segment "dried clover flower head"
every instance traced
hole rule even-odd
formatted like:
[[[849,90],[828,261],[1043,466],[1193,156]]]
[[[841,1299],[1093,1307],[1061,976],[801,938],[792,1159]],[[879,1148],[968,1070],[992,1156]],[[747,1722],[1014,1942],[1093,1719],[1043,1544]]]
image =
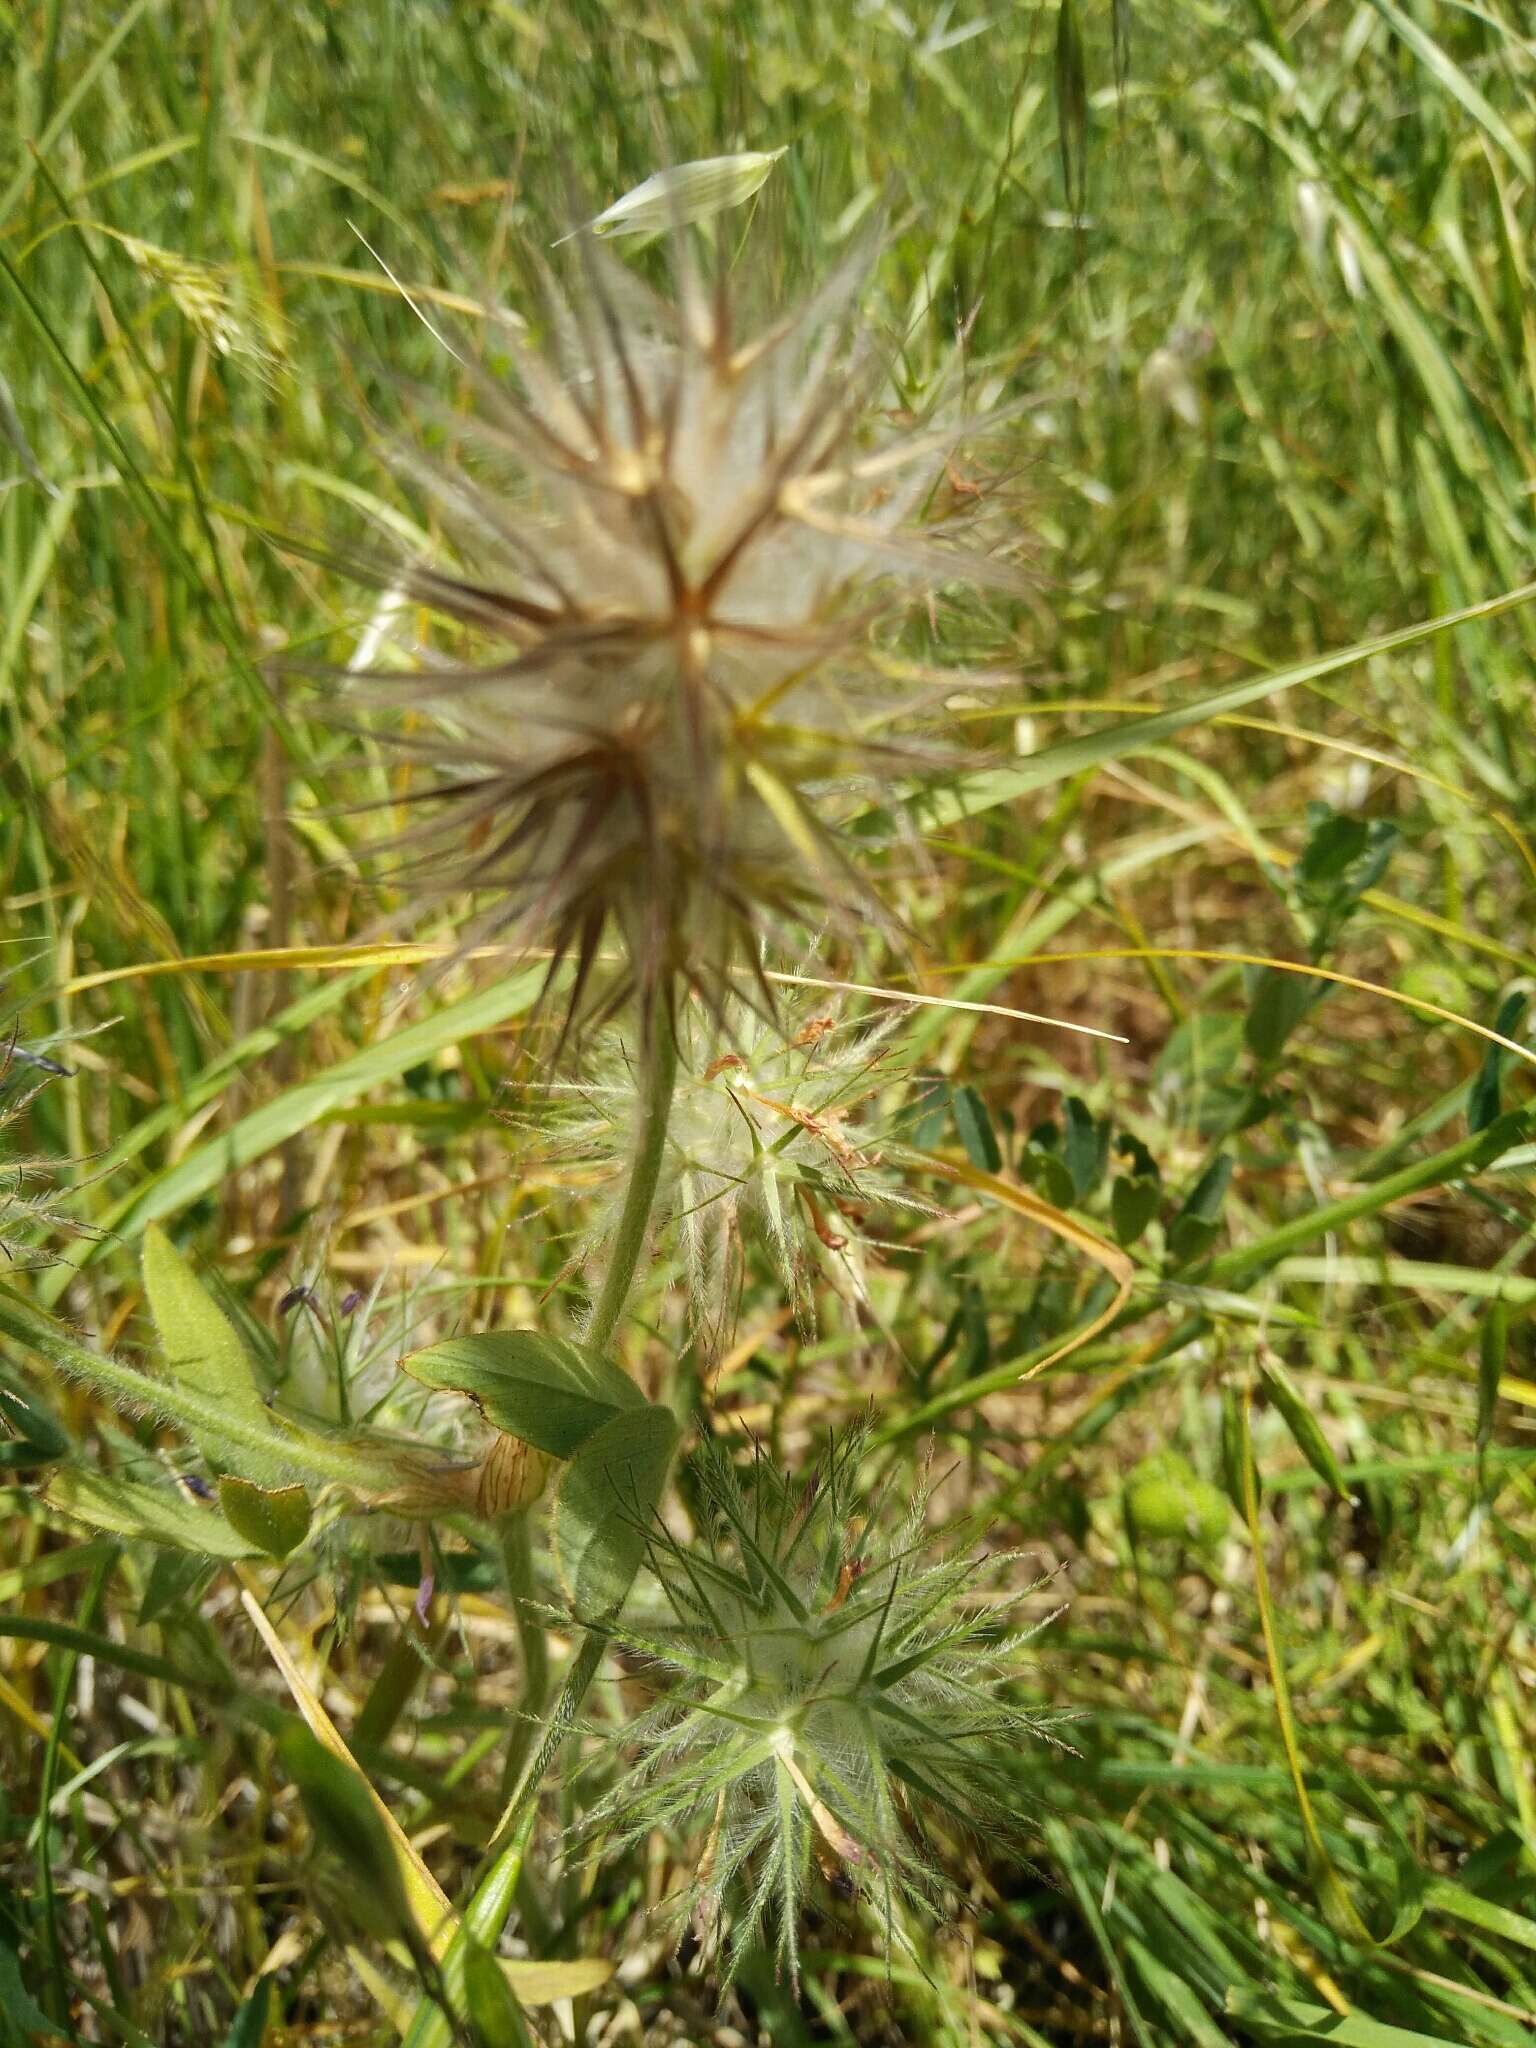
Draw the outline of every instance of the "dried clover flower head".
[[[703,1849],[683,1902],[708,1917],[728,1917],[728,1968],[771,1924],[782,1968],[795,1973],[799,1920],[818,1869],[842,1892],[864,1893],[893,1934],[898,1903],[932,1907],[947,1889],[920,1832],[923,1810],[993,1829],[1014,1820],[1007,1757],[1030,1738],[1052,1739],[1050,1724],[1009,1704],[1000,1690],[1028,1636],[1009,1625],[1012,1596],[984,1593],[984,1574],[1011,1564],[934,1550],[921,1492],[903,1515],[857,1491],[862,1431],[834,1438],[812,1476],[798,1481],[759,1452],[744,1468],[716,1445],[694,1454],[691,1476],[702,1507],[693,1541],[656,1532],[651,1565],[666,1607],[651,1625],[629,1610],[619,1634],[659,1696],[621,1735],[631,1760],[589,1821],[594,1837],[621,1848],[659,1828]]]
[[[575,1011],[601,949],[617,940],[624,965],[607,1000],[690,984],[717,1010],[740,977],[752,978],[765,925],[874,908],[875,899],[836,831],[858,794],[929,757],[891,729],[917,709],[864,656],[873,604],[956,578],[1012,582],[1012,572],[911,530],[957,433],[896,429],[875,407],[887,370],[855,311],[868,260],[848,259],[808,301],[750,340],[739,337],[727,292],[705,293],[679,249],[675,303],[661,299],[585,237],[581,278],[570,295],[546,280],[546,347],[513,343],[510,378],[477,377],[479,416],[448,423],[481,466],[420,471],[459,550],[462,569],[418,563],[393,576],[390,588],[463,628],[454,660],[422,658],[408,675],[371,672],[376,692],[433,722],[401,741],[439,770],[436,785],[413,793],[425,820],[391,843],[417,890],[482,900],[465,940],[545,948],[574,964],[569,1001]]]
[[[876,1097],[904,1077],[903,1062],[887,1040],[890,1026],[842,1021],[823,996],[821,1004],[791,1003],[769,1018],[741,999],[729,999],[718,1021],[698,1003],[680,1005],[675,1022],[680,1051],[657,1214],[680,1233],[694,1334],[713,1353],[726,1335],[744,1223],[766,1242],[787,1293],[804,1323],[812,1311],[807,1272],[819,1262],[843,1295],[859,1303],[866,1299],[861,1221],[866,1204],[927,1208],[881,1167]],[[614,1031],[594,1047],[586,1081],[553,1089],[560,1142],[573,1156],[620,1169],[631,1154],[642,1078],[628,1041]]]

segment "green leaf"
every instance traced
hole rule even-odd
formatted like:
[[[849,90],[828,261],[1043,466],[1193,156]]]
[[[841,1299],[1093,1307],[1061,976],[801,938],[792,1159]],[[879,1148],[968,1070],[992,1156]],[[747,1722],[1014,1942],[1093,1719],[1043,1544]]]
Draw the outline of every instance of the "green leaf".
[[[184,1600],[190,1599],[209,1571],[208,1558],[187,1551],[165,1548],[157,1552],[150,1567],[136,1617],[141,1625],[159,1620],[179,1608]]]
[[[1246,1499],[1244,1466],[1249,1456],[1241,1409],[1242,1395],[1235,1386],[1224,1384],[1221,1390],[1220,1439],[1223,1486],[1233,1506],[1240,1514],[1245,1512]],[[1256,1498],[1262,1498],[1262,1477],[1254,1467],[1252,1478]]]
[[[1327,2043],[1332,2048],[1463,2048],[1458,2042],[1385,2024],[1356,2011],[1343,2016],[1328,2008],[1263,1992],[1231,1991],[1227,1998],[1227,2012],[1262,2037],[1286,2042]]]
[[[1062,1160],[1071,1178],[1075,1201],[1080,1204],[1090,1196],[1102,1178],[1108,1159],[1109,1127],[1094,1118],[1080,1097],[1068,1097],[1064,1106],[1065,1128],[1061,1149]]]
[[[1117,1177],[1111,1186],[1110,1207],[1112,1227],[1119,1244],[1127,1246],[1139,1238],[1156,1215],[1162,1199],[1162,1179],[1157,1162],[1144,1144],[1132,1133],[1120,1132],[1115,1139],[1114,1150],[1119,1157],[1128,1162],[1129,1171]]]
[[[1002,1170],[1002,1156],[985,1103],[975,1088],[967,1084],[955,1089],[951,1099],[951,1111],[958,1134],[971,1163],[983,1171],[996,1174]]]
[[[1075,1184],[1060,1151],[1060,1134],[1054,1123],[1048,1120],[1033,1128],[1019,1161],[1019,1173],[1056,1208],[1071,1208],[1075,1199]]]
[[[224,2041],[223,2048],[261,2048],[267,2027],[272,1981],[269,1975],[259,1977],[250,1996],[242,2004]]]
[[[0,2016],[24,2031],[20,2038],[25,2041],[35,2037],[56,2040],[63,2038],[51,2020],[33,2001],[28,1991],[16,1951],[0,1941]]]
[[[1332,921],[1351,908],[1386,874],[1397,839],[1397,828],[1388,820],[1366,820],[1336,812],[1323,803],[1309,805],[1310,832],[1292,880],[1297,899]]]
[[[1128,1247],[1139,1239],[1155,1216],[1161,1199],[1161,1182],[1141,1178],[1131,1179],[1121,1177],[1116,1180],[1111,1191],[1111,1221],[1116,1240],[1123,1247]]]
[[[235,1418],[265,1430],[270,1427],[266,1407],[247,1354],[236,1331],[163,1231],[153,1226],[144,1234],[143,1279],[150,1307],[161,1341],[167,1373],[171,1380],[217,1402]],[[200,1447],[211,1460],[223,1464],[241,1464],[221,1438],[200,1436]]]
[[[253,1556],[255,1545],[235,1531],[215,1508],[199,1506],[180,1492],[172,1480],[156,1486],[79,1468],[65,1468],[52,1477],[42,1497],[47,1506],[91,1526],[128,1538],[148,1540],[202,1555],[232,1560]]]
[[[260,1404],[251,1414],[237,1413],[215,1395],[188,1385],[175,1386],[79,1344],[58,1324],[0,1282],[0,1330],[121,1405],[166,1415],[196,1434],[238,1448],[243,1473],[265,1484],[288,1484],[301,1475],[320,1484],[333,1483],[412,1512],[465,1504],[460,1472],[437,1453],[406,1440],[362,1430],[324,1432],[305,1428]]]
[[[267,1489],[234,1475],[223,1475],[218,1486],[220,1504],[231,1527],[263,1553],[278,1558],[285,1557],[303,1541],[310,1527],[311,1509],[308,1492],[302,1484]]]
[[[396,1850],[384,1821],[362,1776],[322,1743],[302,1722],[285,1715],[275,1743],[281,1764],[298,1791],[315,1838],[342,1867],[349,1881],[346,1896],[347,1909],[358,1927],[381,1940],[404,1938],[416,1954],[425,1940],[407,1897]]]
[[[1172,2022],[1180,2037],[1201,2048],[1228,2048],[1226,2037],[1210,2017],[1186,1978],[1132,1936],[1125,1936],[1126,1952],[1149,1996],[1157,2001]]]
[[[1502,1082],[1508,1055],[1503,1046],[1490,1044],[1469,1092],[1467,1111],[1468,1132],[1479,1132],[1491,1125],[1500,1114],[1502,1103]],[[1500,1006],[1493,1028],[1503,1037],[1513,1038],[1527,1007],[1527,994],[1517,990],[1509,995]]]
[[[1054,78],[1059,150],[1066,201],[1072,212],[1080,217],[1085,210],[1088,101],[1084,48],[1074,0],[1060,0],[1055,50]]]
[[[95,1256],[97,1245],[134,1238],[151,1224],[186,1207],[226,1183],[241,1168],[265,1156],[331,1112],[448,1047],[494,1029],[532,1006],[546,980],[543,965],[494,981],[458,1001],[350,1055],[333,1066],[312,1071],[146,1181],[105,1213],[103,1237],[87,1240],[41,1278],[45,1298],[53,1299],[68,1285],[74,1270]]]
[[[1500,1384],[1507,1357],[1509,1306],[1507,1301],[1501,1299],[1491,1302],[1482,1320],[1479,1336],[1478,1408],[1475,1443],[1481,1458],[1491,1440]]]
[[[1233,1172],[1233,1162],[1227,1155],[1220,1155],[1206,1168],[1169,1227],[1168,1243],[1175,1262],[1181,1266],[1195,1263],[1209,1252],[1218,1234],[1220,1210]]]
[[[1265,967],[1254,972],[1250,985],[1249,1006],[1244,1021],[1244,1040],[1256,1058],[1267,1065],[1278,1058],[1290,1036],[1328,989],[1329,984],[1316,978]]]
[[[554,1519],[555,1553],[560,1573],[578,1618],[611,1618],[622,1606],[645,1552],[651,1522],[661,1497],[678,1435],[675,1420],[667,1409],[648,1404],[612,1417],[582,1444],[566,1471],[556,1499]]]
[[[1529,183],[1534,173],[1531,153],[1466,72],[1456,64],[1442,39],[1392,0],[1371,0],[1371,4],[1432,76],[1441,89],[1458,101],[1467,114],[1509,161],[1517,175]]]
[[[72,1447],[70,1438],[51,1413],[30,1391],[0,1384],[0,1418],[14,1433],[14,1439],[0,1445],[0,1469],[17,1469],[54,1462],[67,1455]]]
[[[1260,1360],[1259,1368],[1269,1400],[1281,1415],[1303,1456],[1339,1499],[1347,1501],[1350,1497],[1337,1457],[1324,1435],[1312,1410],[1282,1365],[1276,1360]]]
[[[494,1427],[555,1457],[569,1459],[593,1434],[624,1411],[647,1407],[645,1397],[622,1369],[597,1352],[570,1341],[532,1331],[494,1331],[448,1339],[428,1347],[404,1361],[404,1369],[426,1385],[466,1394]]]
[[[1186,704],[1134,718],[1047,746],[1019,763],[981,770],[950,785],[928,811],[936,826],[973,816],[1096,767],[1140,753],[1173,734],[1232,713],[1365,660],[1415,646],[1457,626],[1496,617],[1536,599],[1536,582],[1527,582],[1496,597],[1283,668],[1245,677]]]
[[[465,2006],[478,2043],[485,2048],[526,2048],[529,2038],[518,2003],[498,1960],[479,1942],[467,1937],[463,1959],[463,1993]]]

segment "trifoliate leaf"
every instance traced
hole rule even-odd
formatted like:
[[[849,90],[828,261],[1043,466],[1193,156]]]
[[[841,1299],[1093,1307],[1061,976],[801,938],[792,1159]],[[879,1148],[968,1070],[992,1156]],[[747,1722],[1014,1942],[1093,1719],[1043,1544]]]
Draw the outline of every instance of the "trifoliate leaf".
[[[622,1411],[645,1408],[645,1397],[623,1370],[597,1352],[565,1339],[525,1330],[488,1332],[451,1338],[416,1353],[405,1361],[405,1370],[426,1385],[467,1394],[494,1427],[555,1457],[570,1458],[594,1433]]]
[[[665,1484],[677,1437],[677,1426],[669,1410],[651,1404],[616,1416],[585,1441],[567,1469],[557,1497],[554,1521],[555,1550],[560,1573],[578,1618],[609,1618],[621,1608],[645,1553],[647,1536]]]

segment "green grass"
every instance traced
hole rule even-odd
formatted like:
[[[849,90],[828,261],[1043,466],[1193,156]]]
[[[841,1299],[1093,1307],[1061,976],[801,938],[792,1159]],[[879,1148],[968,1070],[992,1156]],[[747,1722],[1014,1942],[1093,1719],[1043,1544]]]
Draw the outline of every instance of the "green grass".
[[[13,1285],[104,1343],[147,1346],[136,1240],[156,1220],[206,1259],[273,1367],[298,1341],[276,1301],[296,1281],[404,1295],[375,1364],[451,1326],[560,1320],[588,1205],[527,1137],[526,983],[408,987],[405,968],[176,969],[178,959],[357,941],[393,907],[354,862],[396,763],[328,719],[330,689],[265,663],[346,658],[369,602],[282,544],[433,531],[433,512],[385,454],[433,431],[423,392],[462,408],[468,383],[379,263],[495,364],[495,325],[431,295],[529,307],[522,256],[670,160],[789,145],[752,209],[719,222],[746,290],[778,305],[886,209],[873,302],[915,405],[967,320],[970,387],[1030,400],[975,467],[1034,581],[1024,601],[952,593],[889,652],[923,667],[1004,677],[962,713],[992,760],[922,813],[931,867],[897,883],[913,949],[843,949],[835,970],[1101,1026],[1113,1045],[962,1010],[916,1010],[900,1041],[933,1084],[914,1141],[1009,1169],[1102,1234],[1138,1175],[1155,1203],[1127,1307],[1082,1351],[1012,1384],[1109,1297],[1081,1250],[948,1190],[944,1224],[897,1214],[874,1296],[884,1343],[824,1302],[815,1334],[797,1334],[768,1258],[750,1267],[737,1348],[714,1394],[790,1459],[870,1402],[906,1486],[935,1442],[938,1520],[963,1514],[1058,1575],[1037,1600],[1070,1604],[1027,1653],[1023,1704],[1072,1710],[1075,1757],[1019,1756],[1026,1854],[955,1838],[950,1857],[971,1912],[888,1967],[857,1904],[826,1902],[802,1929],[800,1995],[748,1965],[724,2018],[777,2042],[1524,2043],[1536,2027],[1533,1304],[1529,989],[1536,972],[1536,607],[1510,607],[1338,666],[1328,656],[1522,586],[1536,531],[1536,54],[1516,5],[813,7],[786,0],[641,5],[0,6],[0,10],[0,971],[25,1044],[60,1037],[69,1068],[26,1106],[17,1150],[62,1161],[53,1203],[93,1229]],[[396,2039],[349,1970],[267,1735],[173,1674],[285,1699],[228,1576],[178,1586],[145,1545],[80,1535],[13,1460],[0,1561],[0,2039],[218,2043],[277,1945],[269,2042]],[[431,1677],[358,1754],[450,1895],[462,1898],[497,1819],[522,1653],[495,1554],[441,1589]],[[513,1927],[531,1955],[623,1963],[580,2013],[639,2009],[626,2039],[713,2039],[713,1996],[647,1913],[699,1850],[665,1838],[592,1871],[559,1860],[570,1785],[548,1788]],[[256,1569],[271,1612],[347,1732],[406,1647],[416,1566],[411,1536]],[[1249,1392],[1256,1496],[1212,1546],[1128,1542],[1121,1489],[1142,1458],[1171,1447],[1240,1500]],[[116,1467],[169,1439],[41,1373],[12,1338],[0,1366],[89,1457]],[[1274,957],[1354,978],[1303,1013],[1285,1006],[1301,981],[1204,954]],[[588,1702],[595,1786],[627,1710],[614,1668]],[[1340,841],[1314,807],[1395,829],[1384,867]],[[657,1391],[661,1275],[625,1342]]]

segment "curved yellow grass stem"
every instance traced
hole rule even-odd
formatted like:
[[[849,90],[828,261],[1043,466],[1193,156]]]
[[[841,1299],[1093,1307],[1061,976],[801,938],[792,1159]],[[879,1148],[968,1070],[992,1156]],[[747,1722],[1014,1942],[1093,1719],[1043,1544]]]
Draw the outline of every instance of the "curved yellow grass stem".
[[[414,966],[429,964],[453,957],[458,949],[446,942],[389,943],[273,948],[165,959],[98,971],[73,978],[54,992],[62,997],[128,981],[182,976],[193,973],[282,972],[297,969]],[[1005,1006],[765,969],[765,979],[780,984],[867,995],[880,1000],[985,1013],[1122,1043],[1120,1035],[1079,1023]],[[467,961],[491,959],[520,960],[546,956],[542,949],[482,946],[463,950],[459,957]]]
[[[965,1188],[1035,1224],[1080,1250],[1111,1277],[1117,1291],[1106,1309],[1016,1377],[1020,1385],[1085,1345],[1114,1319],[1131,1295],[1135,1265],[1124,1251],[1033,1192],[976,1167],[921,1150],[903,1147],[895,1156],[926,1173]]]
[[[977,968],[1008,969],[1105,960],[1188,960],[1265,968],[1329,982],[1390,1001],[1465,1030],[1509,1052],[1536,1068],[1536,1053],[1518,1041],[1433,1002],[1359,977],[1308,963],[1240,951],[1176,947],[1109,947],[1033,954],[948,967],[937,971],[970,973]]]

